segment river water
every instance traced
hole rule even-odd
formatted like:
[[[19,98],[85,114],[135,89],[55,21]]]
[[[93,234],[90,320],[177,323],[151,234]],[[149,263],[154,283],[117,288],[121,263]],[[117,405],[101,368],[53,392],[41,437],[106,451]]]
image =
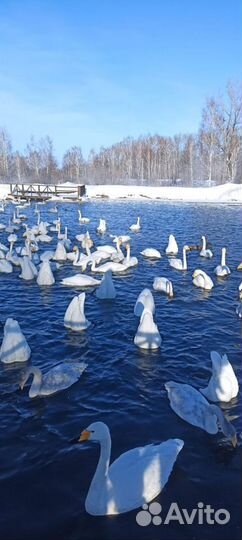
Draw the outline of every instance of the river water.
[[[56,274],[56,283],[51,287],[40,287],[34,282],[25,282],[18,278],[19,269],[8,275],[0,274],[0,341],[2,340],[4,323],[8,316],[17,319],[32,351],[31,362],[46,371],[63,360],[87,362],[88,368],[80,380],[69,389],[51,397],[31,400],[28,396],[28,383],[22,392],[18,386],[23,368],[19,365],[0,366],[0,422],[1,430],[0,463],[0,540],[129,540],[239,540],[241,421],[238,397],[222,407],[232,420],[239,436],[239,446],[234,450],[223,435],[211,436],[181,420],[170,408],[164,385],[167,380],[189,383],[198,388],[206,385],[211,373],[209,351],[214,350],[227,354],[241,383],[241,321],[234,312],[239,298],[237,291],[242,275],[236,268],[242,258],[242,208],[230,206],[170,204],[160,202],[104,201],[82,203],[82,214],[91,218],[90,226],[78,224],[77,203],[58,204],[62,225],[67,225],[69,238],[76,244],[75,235],[88,229],[96,244],[112,242],[108,234],[129,234],[129,227],[140,215],[142,227],[139,233],[132,233],[131,252],[139,258],[139,266],[128,271],[125,277],[113,277],[118,296],[114,302],[100,302],[90,289],[86,294],[85,313],[91,325],[86,332],[74,333],[63,326],[64,313],[70,301],[81,290],[61,286],[60,280],[77,272],[70,262],[63,264]],[[108,424],[112,438],[112,460],[128,449],[177,437],[185,442],[166,487],[156,500],[162,505],[161,518],[165,517],[173,501],[190,512],[201,502],[215,509],[225,508],[230,512],[230,520],[226,525],[180,524],[175,521],[167,525],[140,527],[136,522],[137,511],[110,517],[92,517],[84,511],[85,498],[98,461],[99,449],[97,444],[72,445],[70,441],[92,422],[100,420]],[[145,286],[151,288],[155,276],[171,277],[175,293],[173,300],[154,291],[156,310],[155,319],[163,339],[161,347],[156,353],[137,349],[133,342],[138,323],[133,310],[137,296]],[[164,250],[170,233],[175,234],[180,248],[185,244],[198,244],[205,233],[215,256],[210,260],[201,259],[196,251],[188,253],[188,272],[179,272],[170,268]],[[214,278],[215,288],[208,294],[192,285],[192,271],[200,266]],[[219,281],[212,273],[219,261],[222,246],[227,246],[231,276]],[[163,253],[159,262],[144,260],[138,253],[146,247],[155,247]],[[53,204],[40,205],[41,219],[51,221],[57,217],[48,211]],[[108,231],[102,238],[95,231],[100,217],[107,219]],[[28,216],[28,223],[35,223],[34,205],[23,210]],[[9,204],[5,214],[0,214],[0,222],[7,223],[14,206]],[[56,245],[54,239],[51,245],[41,244],[41,251]],[[0,242],[6,242],[7,233],[0,232]],[[17,235],[22,236],[22,228]]]

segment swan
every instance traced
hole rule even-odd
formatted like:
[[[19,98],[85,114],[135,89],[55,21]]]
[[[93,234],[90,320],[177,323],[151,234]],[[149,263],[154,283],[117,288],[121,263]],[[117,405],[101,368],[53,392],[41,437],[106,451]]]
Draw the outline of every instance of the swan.
[[[174,412],[181,418],[194,426],[199,427],[208,433],[212,434],[216,434],[220,426],[225,436],[231,439],[233,446],[236,446],[237,442],[236,432],[234,426],[227,420],[218,406],[209,403],[201,393],[189,384],[177,383],[173,381],[168,381],[165,385],[170,403],[170,405]]]
[[[47,260],[44,260],[40,266],[39,272],[37,278],[37,284],[41,286],[49,286],[55,283],[55,278],[54,278],[50,264],[51,263]]]
[[[137,221],[134,225],[133,223],[129,228],[132,232],[136,232],[140,231],[141,227],[140,222],[140,216],[139,218],[138,216]]]
[[[56,205],[55,206],[48,209],[49,212],[54,213],[58,213],[58,209]]]
[[[26,371],[20,385],[22,391],[30,375],[34,375],[32,383],[29,392],[29,397],[32,398],[51,395],[55,393],[68,388],[78,381],[80,377],[88,365],[82,362],[78,363],[64,363],[64,362],[50,369],[47,373],[43,374],[39,368],[35,366],[30,366]]]
[[[139,326],[136,334],[134,339],[134,343],[140,348],[145,349],[156,349],[160,347],[161,343],[161,337],[157,325],[154,323],[153,316],[150,310],[144,307],[140,320]]]
[[[8,252],[8,247],[6,246],[2,243],[0,243],[0,250],[6,253]]]
[[[241,300],[242,298],[242,282],[241,282],[238,289],[239,293],[239,296]]]
[[[31,280],[38,276],[38,271],[37,269],[31,260],[29,256],[25,256],[21,259],[20,264],[21,268],[21,272],[19,275],[19,277],[25,280]]]
[[[147,258],[156,259],[161,259],[161,255],[159,251],[154,248],[147,248],[140,252],[140,253],[143,257]]]
[[[137,257],[132,256],[131,258],[130,253],[130,245],[128,242],[125,247],[127,254],[122,263],[125,267],[127,269],[138,265],[138,261]]]
[[[100,286],[96,290],[95,295],[100,299],[110,300],[115,298],[117,293],[116,292],[112,279],[112,272],[113,271],[109,270],[104,273]]]
[[[0,359],[3,363],[10,364],[8,363],[22,362],[26,361],[30,358],[31,350],[22,332],[18,322],[12,318],[8,318],[5,323],[4,330],[4,335],[2,343],[0,350]]]
[[[115,236],[111,235],[109,236],[113,238],[113,243],[116,243],[117,241],[117,239],[120,244],[124,244],[131,241],[131,237],[127,235],[125,235]]]
[[[109,270],[110,270],[114,273],[121,273],[126,271],[126,266],[123,264],[110,261],[103,264],[97,267],[96,268],[96,263],[95,258],[91,263],[91,271],[95,273],[104,273]]]
[[[153,288],[155,291],[162,292],[166,293],[168,296],[173,297],[174,295],[173,286],[172,281],[164,277],[155,277],[153,283]]]
[[[200,252],[200,256],[207,258],[212,258],[213,256],[213,254],[211,250],[206,248],[206,237],[204,236],[202,236],[202,248]]]
[[[5,259],[0,259],[0,273],[11,273],[13,272],[13,268],[11,262]]]
[[[189,246],[185,245],[183,248],[183,260],[174,258],[174,259],[169,260],[169,262],[170,266],[178,270],[187,270],[187,263],[186,252],[189,251]]]
[[[239,389],[238,382],[232,366],[230,363],[226,354],[222,355],[215,351],[211,351],[210,356],[212,363],[212,375],[206,388],[199,388],[200,392],[209,400],[215,402],[219,401],[228,402],[232,399],[237,396]]]
[[[113,246],[109,245],[100,245],[102,246],[97,246],[97,251],[102,251],[106,252],[110,255],[116,254],[117,253],[117,249]]]
[[[122,243],[120,239],[117,238],[116,243],[116,248],[115,253],[112,253],[111,258],[112,261],[117,262],[123,262],[125,257],[120,247],[121,243]]]
[[[79,438],[72,442],[94,441],[99,442],[101,449],[99,461],[93,478],[89,488],[85,503],[86,512],[92,515],[110,515],[124,513],[139,507],[145,502],[149,503],[162,491],[168,480],[178,455],[182,449],[184,444],[183,440],[177,439],[170,439],[162,443],[156,444],[151,444],[141,447],[134,448],[124,453],[120,456],[110,465],[111,446],[111,438],[108,426],[102,422],[94,422],[87,427],[81,434]]]
[[[242,261],[241,263],[239,263],[238,267],[237,265],[237,270],[242,270]]]
[[[214,286],[214,284],[212,280],[204,271],[200,269],[196,269],[193,273],[192,278],[193,276],[193,284],[197,287],[207,290],[211,290]]]
[[[6,229],[6,225],[2,223],[0,223],[0,231],[1,231]]]
[[[90,276],[85,274],[76,274],[72,276],[65,278],[62,279],[61,284],[69,286],[84,287],[89,287],[96,286],[100,285],[101,281],[97,280]]]
[[[140,318],[145,308],[148,309],[153,315],[155,312],[155,305],[153,296],[151,291],[147,288],[146,288],[141,291],[141,292],[138,297],[134,308],[134,315]]]
[[[172,234],[170,234],[169,237],[168,244],[165,250],[166,254],[169,255],[177,255],[178,251],[178,246],[174,235]]]
[[[84,311],[85,296],[87,295],[83,292],[72,299],[65,313],[64,320],[64,326],[72,330],[77,331],[81,331],[87,329],[91,323],[86,319]]]
[[[216,267],[214,271],[217,276],[220,277],[224,277],[230,274],[231,272],[229,268],[226,264],[226,249],[227,248],[223,247],[221,253],[221,264]]]
[[[56,248],[53,259],[57,261],[65,261],[67,258],[67,253],[64,245],[63,242],[59,241]]]
[[[97,230],[97,232],[102,234],[106,232],[107,227],[106,225],[106,221],[104,219],[100,219],[99,222],[99,224],[96,230]]]
[[[83,217],[81,213],[81,210],[78,210],[79,216],[79,222],[81,223],[88,224],[90,221],[90,219],[86,217]]]

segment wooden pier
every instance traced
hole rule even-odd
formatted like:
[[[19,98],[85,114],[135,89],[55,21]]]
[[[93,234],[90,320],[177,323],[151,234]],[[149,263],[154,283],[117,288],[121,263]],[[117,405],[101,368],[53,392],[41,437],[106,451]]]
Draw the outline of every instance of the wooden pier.
[[[41,201],[50,199],[54,197],[66,200],[81,200],[84,195],[85,195],[86,191],[84,184],[53,184],[19,183],[15,183],[13,184],[9,184],[10,190],[9,197],[16,199],[33,200],[37,201]]]

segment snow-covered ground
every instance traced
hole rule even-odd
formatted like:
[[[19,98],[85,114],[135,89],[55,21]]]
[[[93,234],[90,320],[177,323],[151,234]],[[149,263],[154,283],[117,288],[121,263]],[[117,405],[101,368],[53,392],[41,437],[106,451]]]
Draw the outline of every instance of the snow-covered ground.
[[[242,184],[235,184],[229,183],[213,187],[199,187],[195,188],[185,187],[159,187],[139,186],[117,185],[86,185],[86,197],[89,199],[103,197],[114,199],[136,199],[143,200],[148,199],[169,201],[176,201],[221,204],[219,203],[242,204]],[[9,184],[0,184],[0,200],[6,198],[10,191]],[[65,186],[71,186],[70,182],[65,184]],[[72,198],[69,195],[68,199]]]

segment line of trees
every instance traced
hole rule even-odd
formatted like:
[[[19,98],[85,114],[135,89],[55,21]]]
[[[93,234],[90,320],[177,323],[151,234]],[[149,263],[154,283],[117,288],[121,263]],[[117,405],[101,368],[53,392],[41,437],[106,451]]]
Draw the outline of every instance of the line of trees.
[[[202,111],[200,128],[197,134],[179,134],[172,137],[167,137],[156,134],[152,135],[140,136],[137,140],[129,137],[118,143],[106,148],[102,147],[98,152],[91,150],[87,160],[83,158],[81,147],[77,146],[70,148],[65,153],[60,167],[54,155],[53,142],[49,136],[37,141],[32,137],[27,145],[25,152],[13,151],[10,137],[4,128],[0,129],[0,182],[28,181],[43,183],[56,183],[66,181],[81,183],[135,183],[154,184],[165,181],[174,185],[179,181],[186,185],[192,185],[199,181],[203,184],[205,181],[218,183],[231,182],[242,182],[242,84],[236,84],[228,83],[225,97],[208,98]]]

